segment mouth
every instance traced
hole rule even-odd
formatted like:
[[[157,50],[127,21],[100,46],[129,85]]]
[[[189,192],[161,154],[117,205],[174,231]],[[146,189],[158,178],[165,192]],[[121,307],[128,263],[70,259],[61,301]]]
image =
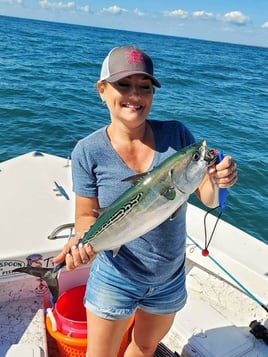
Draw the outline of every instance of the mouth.
[[[122,107],[127,108],[134,110],[137,110],[135,111],[143,109],[143,106],[141,105],[134,104],[128,103],[124,103],[123,102]]]
[[[217,157],[217,153],[214,149],[208,150],[210,149],[206,149],[204,160],[207,161],[209,166],[210,166],[216,163]]]

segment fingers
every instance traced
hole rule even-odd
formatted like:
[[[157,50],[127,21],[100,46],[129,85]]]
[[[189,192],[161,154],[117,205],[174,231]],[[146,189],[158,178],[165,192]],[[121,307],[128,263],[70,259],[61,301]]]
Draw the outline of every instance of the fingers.
[[[237,165],[234,161],[231,156],[226,156],[222,161],[213,168],[210,169],[209,172],[211,176],[214,183],[220,188],[227,188],[232,186],[237,182],[238,178]]]
[[[65,244],[64,248],[62,250],[57,256],[53,258],[53,262],[54,264],[58,264],[64,261],[66,257],[66,256],[70,251],[71,247],[70,246],[70,241],[72,240],[69,240],[67,244]]]
[[[76,268],[83,264],[86,264],[93,260],[96,254],[93,250],[91,246],[88,244],[84,244],[80,243],[77,245],[73,245],[71,248],[71,252],[66,255],[66,268],[67,270],[71,270]]]
[[[65,259],[67,254],[70,253],[71,249],[72,246],[77,244],[82,237],[81,236],[81,235],[76,234],[73,238],[69,239],[67,243],[64,246],[62,250],[57,256],[53,258],[53,263],[56,264],[63,262]]]
[[[66,243],[63,249],[57,256],[53,258],[53,263],[56,264],[63,262],[65,259],[66,265],[66,269],[71,270],[83,264],[86,264],[93,260],[96,254],[90,244],[83,244],[78,242],[84,237],[84,233],[77,234],[71,239]]]

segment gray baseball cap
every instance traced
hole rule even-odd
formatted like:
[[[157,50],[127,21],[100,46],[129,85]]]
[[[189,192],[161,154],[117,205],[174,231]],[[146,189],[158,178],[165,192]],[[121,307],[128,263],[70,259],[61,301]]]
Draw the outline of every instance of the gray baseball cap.
[[[100,81],[105,80],[111,83],[115,82],[123,78],[136,74],[143,74],[152,80],[153,85],[157,87],[161,87],[161,85],[156,79],[153,74],[153,63],[151,58],[142,50],[134,46],[123,46],[121,47],[117,47],[112,49],[104,60],[101,68]]]

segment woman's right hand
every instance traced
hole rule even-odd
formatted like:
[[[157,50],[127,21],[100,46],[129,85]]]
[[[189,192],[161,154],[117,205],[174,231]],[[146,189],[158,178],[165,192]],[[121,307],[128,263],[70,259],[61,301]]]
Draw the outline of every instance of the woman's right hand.
[[[80,242],[86,232],[77,232],[76,235],[67,242],[61,252],[57,256],[53,258],[53,264],[59,264],[65,260],[66,264],[66,269],[71,270],[76,268],[83,264],[86,264],[90,262],[95,258],[96,254],[90,244],[83,244]]]

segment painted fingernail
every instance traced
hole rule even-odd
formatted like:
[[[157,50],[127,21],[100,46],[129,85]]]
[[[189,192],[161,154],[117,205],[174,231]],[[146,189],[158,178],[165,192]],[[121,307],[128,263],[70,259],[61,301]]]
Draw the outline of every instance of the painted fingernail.
[[[211,174],[215,172],[215,168],[209,168],[208,172]]]
[[[77,247],[78,246],[74,245],[70,248],[73,250],[77,249]]]
[[[80,242],[78,246],[78,248],[83,248],[83,243]]]

